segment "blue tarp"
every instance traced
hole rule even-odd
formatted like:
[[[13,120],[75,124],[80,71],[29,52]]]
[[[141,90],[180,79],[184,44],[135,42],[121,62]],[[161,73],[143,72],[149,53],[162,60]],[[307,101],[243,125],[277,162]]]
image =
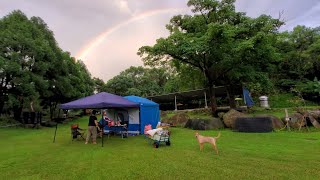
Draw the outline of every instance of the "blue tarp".
[[[123,98],[125,98],[132,102],[139,103],[140,105],[140,133],[143,133],[145,125],[150,124],[151,124],[153,129],[156,128],[158,122],[160,122],[160,115],[159,104],[145,98],[140,97],[136,96],[127,96]]]
[[[243,94],[245,103],[248,107],[252,107],[254,104],[254,103],[250,94],[249,90],[245,88],[243,88]]]

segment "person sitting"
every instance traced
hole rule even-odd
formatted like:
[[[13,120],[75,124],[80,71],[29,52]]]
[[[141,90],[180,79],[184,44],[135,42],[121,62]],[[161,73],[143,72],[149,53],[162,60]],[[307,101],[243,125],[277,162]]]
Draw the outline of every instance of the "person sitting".
[[[112,121],[111,119],[107,117],[107,114],[104,110],[103,115],[99,122],[98,121],[98,125],[97,129],[99,133],[99,136],[102,137],[104,129],[105,126],[109,125],[109,122]]]

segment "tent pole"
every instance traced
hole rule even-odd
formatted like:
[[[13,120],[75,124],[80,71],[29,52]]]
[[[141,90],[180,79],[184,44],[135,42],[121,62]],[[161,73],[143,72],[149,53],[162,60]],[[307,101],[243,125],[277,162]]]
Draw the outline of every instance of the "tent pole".
[[[56,126],[54,136],[53,144],[54,143],[55,143],[56,134],[57,130],[58,123],[57,121]]]
[[[206,92],[204,92],[205,102],[205,108],[208,108],[206,95]]]
[[[104,145],[104,137],[103,139],[104,135],[104,127],[102,123],[102,130],[101,129],[102,133],[102,138],[101,136],[102,140],[102,148]],[[104,121],[103,117],[102,108],[100,114],[101,112],[101,118],[103,121],[102,122]]]

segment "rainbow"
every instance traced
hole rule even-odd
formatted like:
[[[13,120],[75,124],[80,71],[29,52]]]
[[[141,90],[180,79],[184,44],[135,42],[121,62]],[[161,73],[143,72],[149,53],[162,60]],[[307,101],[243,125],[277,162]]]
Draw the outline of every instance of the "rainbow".
[[[103,42],[106,37],[112,33],[125,26],[135,21],[141,20],[141,19],[145,18],[159,14],[173,12],[183,12],[187,10],[188,9],[182,8],[171,8],[167,9],[160,9],[156,10],[148,11],[132,17],[129,19],[114,26],[110,28],[109,28],[95,37],[89,44],[80,50],[80,52],[76,55],[76,59],[78,59],[85,60],[86,58],[90,53],[93,49]]]

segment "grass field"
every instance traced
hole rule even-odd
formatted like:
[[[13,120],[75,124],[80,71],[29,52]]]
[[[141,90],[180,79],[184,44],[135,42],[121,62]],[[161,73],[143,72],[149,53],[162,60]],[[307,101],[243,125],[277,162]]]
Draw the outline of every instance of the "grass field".
[[[320,131],[314,129],[310,132],[278,132],[257,134],[253,133],[239,133],[228,130],[221,130],[221,137],[218,141],[220,155],[216,155],[209,145],[206,145],[203,152],[199,152],[199,147],[194,136],[194,131],[181,128],[172,128],[171,146],[162,145],[157,150],[151,146],[143,136],[136,136],[123,139],[117,136],[110,137],[110,139],[105,138],[105,146],[101,148],[101,140],[98,138],[98,145],[89,144],[85,146],[84,141],[75,141],[71,144],[69,124],[59,126],[57,133],[56,143],[52,143],[55,128],[31,129],[16,128],[0,129],[0,179],[121,179],[320,179]],[[200,134],[213,136],[217,135],[218,131],[200,131]],[[87,119],[83,118],[75,121],[80,123],[80,127],[86,127]]]

